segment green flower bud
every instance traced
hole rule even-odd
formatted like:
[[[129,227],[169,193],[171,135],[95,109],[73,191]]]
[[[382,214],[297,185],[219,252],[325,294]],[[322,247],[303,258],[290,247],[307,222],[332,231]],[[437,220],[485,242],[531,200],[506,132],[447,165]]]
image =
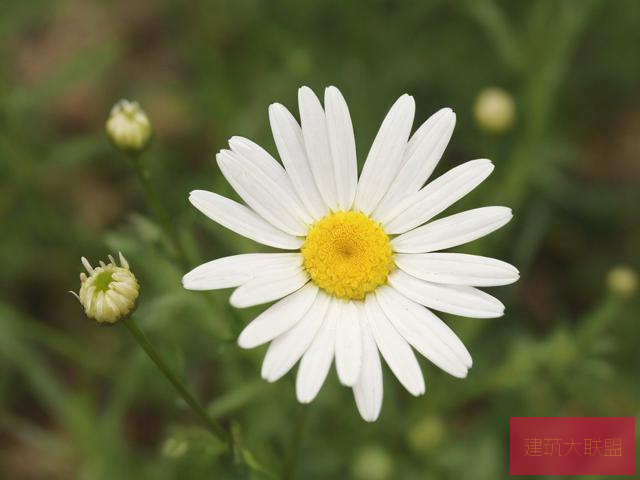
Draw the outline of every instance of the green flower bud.
[[[189,444],[185,440],[172,437],[166,440],[163,445],[162,450],[163,454],[168,457],[176,459],[181,457],[185,455],[189,448]]]
[[[427,452],[435,448],[440,445],[444,437],[445,432],[445,428],[442,421],[437,417],[426,417],[415,422],[407,432],[407,439],[410,446],[415,452]]]
[[[386,450],[378,446],[370,445],[362,448],[356,455],[352,467],[352,471],[354,478],[358,479],[375,480],[386,480],[392,478],[393,470],[393,459]]]

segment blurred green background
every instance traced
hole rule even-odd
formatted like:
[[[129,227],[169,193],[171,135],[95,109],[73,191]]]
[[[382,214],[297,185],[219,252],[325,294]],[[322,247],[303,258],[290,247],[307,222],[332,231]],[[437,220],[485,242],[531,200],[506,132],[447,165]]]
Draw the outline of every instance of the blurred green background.
[[[495,479],[509,475],[509,416],[638,416],[640,412],[639,297],[606,278],[613,267],[623,264],[636,271],[640,257],[640,1],[502,1],[326,2],[237,0],[220,1],[2,1],[0,55],[0,479],[122,479],[261,478],[297,474],[297,478],[416,479],[454,478]],[[294,372],[272,385],[259,379],[264,348],[244,352],[235,345],[236,334],[261,308],[238,311],[228,307],[228,292],[185,292],[181,287],[182,266],[153,218],[128,160],[108,143],[103,128],[111,105],[121,97],[139,100],[154,125],[155,137],[144,158],[193,264],[233,253],[259,251],[261,247],[208,221],[186,202],[189,190],[206,189],[233,195],[212,159],[232,135],[248,136],[275,154],[266,108],[278,100],[296,112],[297,87],[307,84],[319,93],[334,83],[349,101],[361,162],[388,107],[405,91],[416,97],[416,123],[446,105],[458,114],[457,128],[436,174],[471,158],[491,158],[497,166],[492,178],[449,211],[492,204],[512,206],[516,217],[507,227],[460,250],[510,260],[523,274],[517,285],[492,290],[508,307],[503,319],[481,320],[443,316],[470,349],[475,362],[467,380],[454,379],[422,359],[427,395],[413,399],[385,369],[385,398],[380,420],[368,425],[359,418],[351,393],[331,374],[319,396],[309,407],[295,401]],[[101,327],[88,320],[68,290],[77,290],[81,255],[95,262],[121,249],[142,285],[137,316],[140,327],[219,420],[234,429],[247,460],[235,468],[121,326]],[[516,123],[501,133],[488,132],[475,120],[474,105],[479,92],[494,85],[507,90],[516,102]]]

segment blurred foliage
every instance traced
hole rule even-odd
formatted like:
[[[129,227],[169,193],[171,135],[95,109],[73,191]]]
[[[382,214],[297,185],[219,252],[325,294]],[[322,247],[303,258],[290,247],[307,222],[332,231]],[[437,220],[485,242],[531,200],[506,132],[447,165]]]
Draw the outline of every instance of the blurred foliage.
[[[594,0],[362,2],[259,1],[8,1],[3,1],[0,19],[0,261],[0,477],[15,479],[269,478],[297,472],[298,478],[463,478],[494,479],[508,476],[508,416],[638,416],[640,412],[638,295],[623,299],[605,290],[605,276],[617,264],[640,268],[640,3],[633,0],[607,2]],[[151,215],[130,164],[110,146],[102,131],[110,106],[121,97],[139,100],[153,121],[155,137],[145,159],[192,263],[262,248],[204,219],[185,200],[196,187],[233,195],[211,159],[232,134],[246,135],[275,153],[265,109],[276,100],[294,109],[297,89],[303,83],[319,91],[330,83],[339,86],[350,104],[361,162],[389,105],[404,91],[416,97],[418,121],[444,105],[458,113],[458,126],[436,174],[473,157],[488,157],[497,165],[493,177],[454,208],[495,204],[512,206],[516,216],[509,226],[464,250],[505,259],[520,267],[522,278],[516,285],[495,291],[508,307],[506,317],[490,321],[445,317],[471,350],[475,365],[466,381],[454,379],[423,360],[427,395],[412,399],[386,370],[384,407],[379,421],[369,426],[360,419],[350,393],[332,376],[311,406],[296,405],[292,373],[272,386],[258,378],[264,348],[245,352],[235,346],[235,336],[260,308],[238,311],[228,307],[228,292],[186,293],[179,282],[186,267],[177,263],[171,245]],[[235,431],[240,467],[224,458],[223,449],[200,425],[121,327],[101,328],[86,320],[68,289],[77,289],[81,254],[95,261],[122,249],[143,285],[137,320],[174,369],[208,403],[211,414]],[[480,90],[499,85],[515,97],[516,123],[502,135],[488,133],[474,123],[473,104]]]

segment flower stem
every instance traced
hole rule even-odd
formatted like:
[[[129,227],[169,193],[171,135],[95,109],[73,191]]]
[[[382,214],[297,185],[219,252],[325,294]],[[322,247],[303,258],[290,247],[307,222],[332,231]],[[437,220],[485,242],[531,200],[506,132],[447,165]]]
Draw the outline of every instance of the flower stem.
[[[176,254],[185,267],[189,267],[190,261],[185,251],[167,212],[164,208],[161,202],[157,192],[150,179],[149,171],[142,162],[141,155],[136,153],[130,156],[134,169],[143,189],[144,195],[147,202],[165,234],[169,239]]]
[[[193,411],[203,422],[211,432],[223,442],[231,445],[229,435],[223,427],[209,416],[204,408],[172,371],[169,368],[157,351],[138,327],[130,316],[122,321],[140,346],[149,357],[173,386],[181,397],[190,407]]]
[[[162,204],[156,190],[151,181],[149,171],[145,166],[139,152],[131,152],[128,157],[133,165],[136,174],[142,187],[145,199],[157,222],[170,242],[176,257],[182,268],[189,269],[193,267],[193,261],[187,254],[166,210]],[[226,326],[217,321],[218,333],[224,337],[228,334]],[[205,300],[213,310],[215,309],[210,296],[204,296]]]
[[[298,413],[294,422],[291,437],[291,443],[288,457],[286,460],[283,474],[283,478],[287,480],[292,480],[296,478],[301,445],[306,424],[309,406],[305,405],[298,405]]]

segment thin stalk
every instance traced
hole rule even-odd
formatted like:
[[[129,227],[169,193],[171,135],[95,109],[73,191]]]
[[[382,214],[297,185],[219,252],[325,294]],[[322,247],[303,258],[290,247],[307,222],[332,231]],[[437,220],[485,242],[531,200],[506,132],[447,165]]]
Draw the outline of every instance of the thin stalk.
[[[161,202],[157,191],[151,181],[149,172],[143,164],[140,154],[132,154],[130,157],[137,176],[142,186],[145,198],[155,217],[165,234],[169,239],[176,254],[184,267],[189,267],[190,261],[184,249],[177,233],[166,211]]]
[[[298,461],[300,454],[300,450],[308,413],[308,406],[304,405],[299,405],[298,408],[299,409],[298,414],[294,423],[291,438],[291,444],[288,458],[285,465],[283,477],[286,480],[293,480],[296,476],[298,465]]]
[[[126,327],[143,350],[173,386],[181,397],[190,407],[193,411],[203,422],[211,432],[222,441],[231,445],[229,435],[223,427],[209,416],[204,408],[179,379],[169,368],[157,351],[138,327],[130,316],[123,321]]]
[[[192,260],[187,254],[168,214],[161,201],[156,189],[151,181],[149,171],[144,165],[140,153],[131,153],[129,157],[142,187],[145,199],[156,220],[169,240],[173,249],[182,268],[189,269],[193,267]],[[228,329],[224,324],[217,322],[221,335],[226,335]],[[210,307],[215,311],[215,306],[210,296],[204,296],[205,300]]]

